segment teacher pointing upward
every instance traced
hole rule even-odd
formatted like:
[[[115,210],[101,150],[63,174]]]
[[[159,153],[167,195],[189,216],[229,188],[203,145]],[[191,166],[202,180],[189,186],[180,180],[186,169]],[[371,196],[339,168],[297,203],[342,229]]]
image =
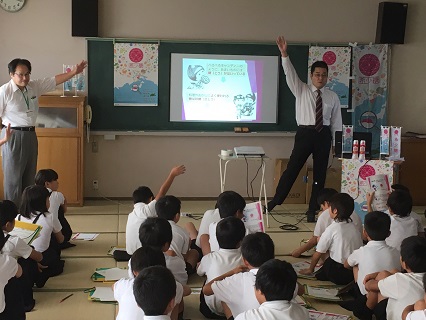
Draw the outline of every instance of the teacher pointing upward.
[[[317,198],[318,191],[324,188],[330,150],[335,131],[341,130],[342,126],[340,103],[337,94],[325,88],[328,77],[328,65],[323,61],[317,61],[311,65],[310,74],[312,85],[308,85],[300,80],[287,54],[287,43],[284,37],[280,36],[276,41],[282,57],[282,66],[285,74],[288,87],[296,98],[295,107],[296,120],[298,127],[295,138],[294,146],[286,169],[279,180],[274,197],[268,204],[268,211],[272,210],[275,206],[283,203],[308,157],[312,154],[313,158],[313,178],[312,191],[307,214],[308,222],[314,222],[316,210],[318,209]]]
[[[25,187],[34,184],[34,179],[37,165],[38,147],[38,142],[35,130],[36,119],[38,114],[38,97],[43,94],[54,90],[56,86],[70,79],[84,70],[87,65],[87,61],[82,61],[74,67],[72,71],[68,73],[59,74],[54,77],[36,80],[30,80],[31,70],[31,64],[28,60],[18,58],[11,61],[8,65],[8,69],[11,79],[9,82],[0,87],[0,115],[2,122],[2,129],[1,134],[3,137],[9,124],[13,132],[8,141],[2,147],[2,164],[4,179],[4,198],[12,201],[19,205],[22,191]]]

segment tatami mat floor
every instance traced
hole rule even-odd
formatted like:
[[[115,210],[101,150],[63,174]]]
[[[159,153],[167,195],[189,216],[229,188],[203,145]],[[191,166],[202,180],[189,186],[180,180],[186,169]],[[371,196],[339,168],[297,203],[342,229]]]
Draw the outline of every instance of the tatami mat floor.
[[[117,309],[115,305],[91,302],[87,298],[87,294],[82,291],[95,285],[89,278],[97,267],[127,267],[127,263],[117,262],[111,257],[107,253],[111,246],[125,246],[125,229],[128,213],[132,211],[133,206],[130,201],[117,202],[104,200],[100,201],[93,200],[86,201],[84,207],[72,207],[68,209],[67,218],[75,232],[99,233],[100,235],[93,241],[73,241],[77,246],[63,251],[62,256],[65,261],[64,274],[49,280],[43,289],[35,289],[36,306],[34,310],[27,314],[27,319],[32,320],[59,319],[64,320],[89,320],[98,319],[111,320],[115,319]],[[315,223],[306,223],[303,214],[306,210],[306,205],[284,205],[276,208],[273,217],[269,216],[269,227],[267,231],[275,243],[277,258],[292,262],[301,261],[288,255],[293,249],[299,246],[302,239],[306,239],[311,236]],[[215,201],[182,201],[182,212],[187,212],[193,215],[194,219],[183,217],[178,224],[182,225],[191,220],[198,229],[202,214],[207,210],[214,208]],[[185,309],[184,318],[194,320],[205,318],[198,312],[199,295],[193,294],[185,298]],[[347,314],[351,314],[336,304],[310,300],[311,304],[318,310]],[[201,287],[204,279],[195,275],[190,277],[188,284],[195,289]],[[284,231],[278,227],[284,223],[297,224],[299,230],[291,231]],[[421,214],[424,220],[424,207],[414,207],[415,211]],[[71,293],[74,293],[70,298],[61,303],[59,301]],[[302,279],[301,283],[308,283]],[[96,283],[97,287],[103,284]]]

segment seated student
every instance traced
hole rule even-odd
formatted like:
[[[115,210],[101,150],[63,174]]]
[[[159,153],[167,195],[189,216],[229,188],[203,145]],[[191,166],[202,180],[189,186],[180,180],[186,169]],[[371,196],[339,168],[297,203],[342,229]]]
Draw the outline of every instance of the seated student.
[[[162,218],[156,217],[150,217],[145,220],[140,227],[139,234],[139,239],[143,247],[148,246],[161,251],[164,253],[167,267],[171,270],[177,281],[183,285],[187,284],[188,276],[186,269],[185,261],[181,258],[174,254],[169,252],[170,245],[172,241],[172,228],[168,221]],[[130,268],[131,260],[129,262],[129,270],[132,268]]]
[[[307,309],[292,301],[297,284],[297,276],[295,271],[290,263],[276,259],[271,259],[262,265],[256,275],[255,286],[255,294],[260,306],[259,308],[246,311],[238,315],[234,320],[283,320],[287,319],[291,320],[295,319],[308,320],[309,316]]]
[[[209,253],[210,253],[209,234],[209,227],[211,223],[218,222],[220,221],[220,217],[218,208],[217,207],[217,202],[214,210],[207,210],[203,215],[198,232],[195,244],[202,250],[202,254],[205,255]]]
[[[173,237],[170,246],[170,251],[184,260],[186,264],[186,270],[189,275],[195,273],[197,264],[199,260],[199,254],[197,250],[190,248],[191,241],[189,233],[183,228],[177,225],[180,219],[181,201],[173,196],[169,195],[160,198],[155,205],[155,209],[159,217],[168,220],[171,226]],[[193,229],[195,228],[191,222]]]
[[[423,285],[425,290],[425,294],[423,299],[418,300],[415,304],[409,305],[405,308],[402,315],[402,319],[405,320],[426,320],[426,272],[423,276]]]
[[[119,305],[119,311],[115,320],[135,320],[144,318],[144,312],[137,306],[133,292],[134,277],[130,279],[124,278],[116,282],[113,286],[114,296]],[[131,263],[131,270],[135,278],[145,268],[158,265],[166,267],[165,258],[163,252],[154,249],[150,247],[142,247],[137,249],[132,256]],[[175,308],[182,301],[183,296],[189,295],[191,291],[190,287],[180,285],[182,284],[176,282],[176,289]],[[176,311],[175,318],[177,319],[177,313]],[[174,309],[178,311],[178,307]]]
[[[343,264],[351,253],[362,246],[362,240],[361,235],[355,226],[350,217],[354,209],[354,201],[351,196],[345,193],[340,193],[333,196],[330,200],[330,217],[334,220],[332,224],[326,228],[317,245],[316,250],[311,260],[311,264],[309,268],[301,270],[300,273],[305,274],[313,274],[315,267],[323,254],[329,253],[329,257],[325,261],[322,267],[315,276],[319,280],[328,280],[336,284],[347,284],[354,280],[352,271],[345,268]]]
[[[423,281],[423,277],[426,270],[426,239],[418,236],[412,236],[403,240],[401,244],[401,266],[407,273],[392,271],[384,271],[368,274],[364,280],[365,287],[368,293],[367,306],[372,309],[377,320],[387,319],[392,320],[401,319],[402,312],[406,306],[414,303],[418,300],[423,298],[424,294]]]
[[[38,272],[38,268],[37,263],[43,259],[43,255],[34,249],[20,238],[9,234],[15,227],[15,219],[18,214],[18,210],[14,202],[7,200],[2,201],[4,202],[0,202],[0,225],[3,231],[5,238],[5,243],[1,251],[1,253],[17,259],[18,263],[24,272],[17,282],[21,284],[21,290],[24,303],[24,308],[27,313],[34,308],[35,302],[32,289]]]
[[[60,251],[58,247],[51,245],[51,238],[52,232],[58,244],[63,243],[64,237],[60,230],[55,229],[53,221],[53,215],[48,212],[50,192],[43,186],[32,185],[25,188],[22,196],[22,200],[20,208],[20,214],[16,217],[17,220],[40,225],[42,228],[38,238],[37,238],[31,243],[35,250],[42,253],[43,257],[42,261],[39,263],[43,266],[42,271],[37,274],[36,285],[40,288],[44,286],[49,277],[53,277],[62,273],[65,261],[60,259]]]
[[[232,216],[242,219],[243,217],[243,213],[246,203],[243,197],[239,194],[233,191],[224,191],[219,197],[217,201],[217,205],[219,213],[221,219]],[[209,236],[210,252],[219,250],[219,245],[216,236],[216,227],[218,222],[214,222],[209,225]]]
[[[67,210],[67,203],[65,198],[63,194],[58,191],[59,185],[57,172],[52,169],[42,169],[37,172],[35,179],[35,184],[46,187],[51,193],[49,199],[50,203],[49,212],[53,215],[54,229],[60,230],[64,236],[64,241],[60,245],[61,249],[65,249],[76,245],[69,243],[72,235],[72,230],[70,225],[65,217],[65,214]]]
[[[226,318],[228,319],[248,310],[258,308],[260,305],[256,298],[253,288],[255,284],[255,278],[260,266],[267,261],[274,258],[274,244],[270,236],[264,233],[258,232],[244,237],[241,246],[241,251],[244,265],[239,266],[224,274],[209,281],[203,288],[203,292],[206,297],[214,294],[217,300],[222,301]]]
[[[159,193],[155,197],[149,187],[143,186],[137,188],[133,193],[133,197],[134,207],[133,211],[129,214],[126,226],[126,250],[129,255],[132,255],[141,245],[138,235],[139,233],[139,228],[144,221],[149,217],[156,217],[155,205],[157,200],[166,194],[173,182],[175,177],[185,173],[186,168],[183,165],[172,168],[169,175],[160,188]]]
[[[141,271],[134,282],[133,290],[135,299],[138,305],[143,311],[145,315],[143,319],[146,320],[166,320],[171,318],[168,315],[173,308],[175,301],[176,283],[172,274],[168,269],[162,266],[152,266]]]
[[[22,270],[20,266],[14,258],[4,254],[0,254],[0,320],[22,320],[26,319],[22,296],[20,293],[20,287],[16,280],[18,278],[22,275]],[[4,232],[0,232],[0,250],[2,249],[5,242]]]
[[[344,263],[345,267],[349,269],[353,268],[354,278],[358,285],[357,288],[356,301],[353,312],[359,319],[372,319],[372,310],[368,309],[366,305],[367,297],[367,292],[363,283],[365,275],[384,270],[389,270],[400,269],[400,256],[399,251],[395,248],[391,247],[386,244],[385,239],[390,235],[390,218],[386,213],[378,211],[374,211],[367,214],[364,221],[364,236],[368,239],[368,243],[364,246],[354,251]]]
[[[217,225],[216,234],[220,249],[204,256],[197,270],[198,275],[202,276],[206,275],[207,277],[206,282],[210,282],[213,279],[241,265],[242,261],[241,251],[239,248],[245,235],[246,229],[241,219],[234,217],[228,217],[221,220]],[[224,314],[223,308],[220,300],[216,299],[215,295],[205,296],[201,291],[200,298],[200,312],[207,318],[223,318]]]
[[[418,235],[419,224],[418,221],[411,217],[410,213],[412,209],[412,200],[411,196],[407,191],[401,190],[394,190],[389,196],[387,200],[387,204],[391,218],[390,236],[386,240],[387,244],[400,250],[401,242],[406,238],[414,235]]]

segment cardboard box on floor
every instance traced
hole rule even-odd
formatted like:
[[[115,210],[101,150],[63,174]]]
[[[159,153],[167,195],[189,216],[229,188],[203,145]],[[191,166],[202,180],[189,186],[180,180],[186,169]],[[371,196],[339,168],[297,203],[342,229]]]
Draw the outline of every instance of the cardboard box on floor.
[[[307,167],[306,163],[301,170],[286,199],[283,204],[304,204],[306,200],[306,185]],[[275,194],[275,192],[277,185],[282,174],[285,170],[290,159],[275,159],[275,166],[273,186],[273,190]]]
[[[327,188],[333,188],[340,192],[341,188],[341,180],[342,172],[341,168],[328,168],[326,177],[325,186]],[[313,179],[313,168],[308,168],[307,180],[306,189],[306,203],[309,203],[311,194]]]

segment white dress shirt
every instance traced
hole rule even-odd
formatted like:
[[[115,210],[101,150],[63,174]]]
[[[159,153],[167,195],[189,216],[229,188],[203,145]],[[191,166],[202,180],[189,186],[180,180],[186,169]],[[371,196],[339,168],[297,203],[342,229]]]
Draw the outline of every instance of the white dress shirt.
[[[274,301],[267,301],[263,303],[258,309],[253,309],[240,314],[234,320],[294,320],[309,320],[309,314],[306,308],[303,307],[296,303],[284,300],[276,300]]]

